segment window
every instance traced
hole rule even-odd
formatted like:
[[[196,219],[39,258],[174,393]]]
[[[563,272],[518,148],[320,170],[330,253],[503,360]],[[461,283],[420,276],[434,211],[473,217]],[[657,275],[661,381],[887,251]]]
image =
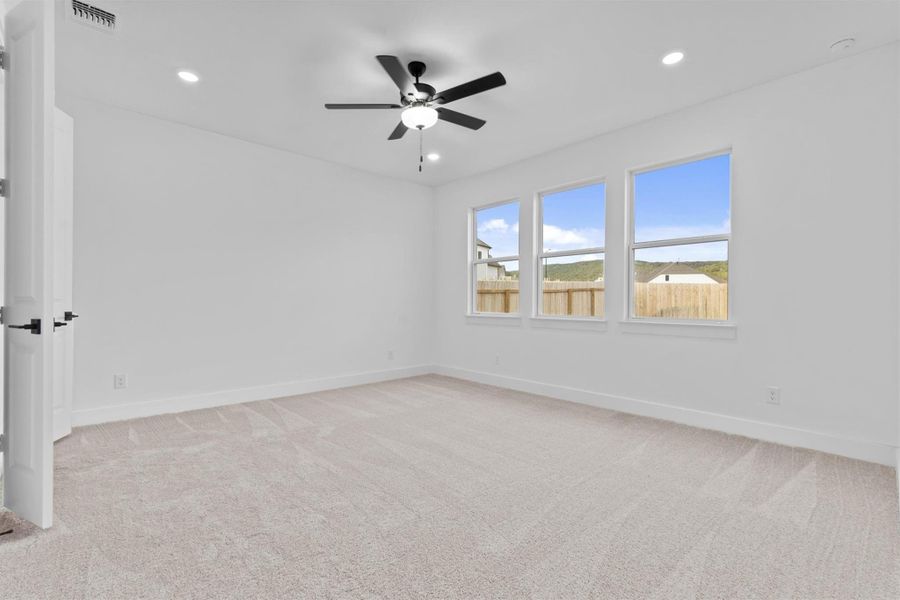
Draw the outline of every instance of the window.
[[[730,210],[730,153],[724,153],[693,161],[655,169],[632,173],[631,317],[643,319],[727,321],[729,317],[728,282],[729,276]]]
[[[470,263],[470,279],[473,283],[473,289],[470,301],[472,313],[519,313],[519,201],[513,201],[473,210],[472,248],[469,255],[475,258]]]
[[[539,291],[537,301],[537,315],[542,316],[565,317],[603,317],[605,300],[604,259],[605,231],[605,182],[594,182],[589,184],[541,194],[539,200],[539,249],[537,267]]]

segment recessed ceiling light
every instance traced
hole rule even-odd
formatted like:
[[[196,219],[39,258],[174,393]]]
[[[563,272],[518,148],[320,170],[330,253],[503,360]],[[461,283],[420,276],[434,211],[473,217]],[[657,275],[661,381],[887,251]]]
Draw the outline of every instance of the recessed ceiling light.
[[[432,152],[427,155],[427,158],[431,161],[435,161],[439,160],[440,156],[439,154]]]
[[[838,52],[847,50],[851,48],[855,45],[856,40],[853,38],[846,38],[838,41],[832,44],[830,48],[832,52]]]
[[[680,62],[684,59],[684,53],[680,51],[674,51],[667,54],[662,58],[662,63],[669,66],[674,65]]]
[[[196,73],[189,71],[185,70],[181,70],[177,73],[179,78],[186,82],[190,83],[194,83],[198,82],[200,78]]]

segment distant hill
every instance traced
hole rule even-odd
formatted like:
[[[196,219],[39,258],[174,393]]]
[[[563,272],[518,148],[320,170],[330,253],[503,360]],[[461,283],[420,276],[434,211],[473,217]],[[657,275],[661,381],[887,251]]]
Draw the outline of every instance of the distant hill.
[[[600,260],[588,260],[584,261],[561,264],[550,264],[545,267],[545,280],[552,281],[595,281],[603,276],[604,270],[604,263]]]
[[[604,262],[600,260],[589,260],[563,264],[551,264],[546,267],[545,279],[551,281],[595,281],[604,275]],[[683,261],[682,263],[708,275],[724,283],[728,281],[728,261]],[[638,273],[646,271],[656,271],[667,263],[659,262],[636,261],[635,268]],[[518,279],[519,271],[511,271],[506,274],[514,279]]]
[[[728,261],[681,261],[680,263],[688,266],[708,275],[721,282],[727,283],[728,279]],[[635,261],[635,271],[640,274],[646,271],[653,272],[668,264],[664,262],[657,262]]]

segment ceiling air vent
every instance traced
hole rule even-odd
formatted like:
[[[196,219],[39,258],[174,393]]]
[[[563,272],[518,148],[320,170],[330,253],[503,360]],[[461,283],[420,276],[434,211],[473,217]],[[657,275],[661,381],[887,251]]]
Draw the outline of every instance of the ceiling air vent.
[[[78,0],[71,0],[70,14],[73,19],[81,23],[106,31],[114,32],[116,25],[116,15],[112,13]]]

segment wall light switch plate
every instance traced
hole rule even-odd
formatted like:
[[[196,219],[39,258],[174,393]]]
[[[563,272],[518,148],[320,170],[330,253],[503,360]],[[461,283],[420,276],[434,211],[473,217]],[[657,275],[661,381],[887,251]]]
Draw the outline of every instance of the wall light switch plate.
[[[127,388],[128,384],[128,379],[127,375],[123,374],[115,374],[114,377],[114,389],[123,389]]]

